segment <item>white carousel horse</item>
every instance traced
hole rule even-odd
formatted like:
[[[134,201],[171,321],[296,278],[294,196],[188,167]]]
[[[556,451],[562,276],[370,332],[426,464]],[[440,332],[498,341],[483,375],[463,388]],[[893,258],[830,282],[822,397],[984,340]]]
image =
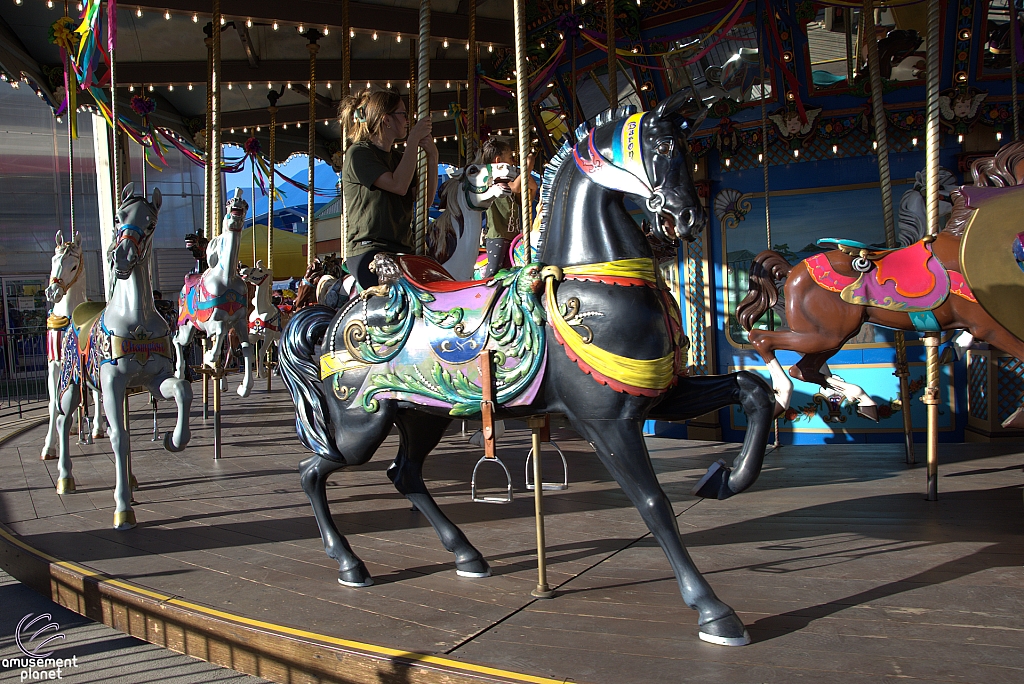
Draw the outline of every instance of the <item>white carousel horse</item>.
[[[41,455],[42,460],[58,459],[57,432],[58,405],[56,398],[62,358],[63,338],[70,325],[71,314],[78,305],[86,302],[86,282],[83,251],[80,236],[76,230],[70,242],[65,242],[61,232],[56,233],[56,244],[46,296],[52,307],[47,323],[47,380],[49,399],[49,424]],[[102,412],[98,393],[93,392],[94,419],[91,430],[93,438],[100,438],[104,436]]]
[[[255,294],[252,302],[254,307],[248,318],[249,342],[257,359],[260,359],[259,351],[261,347],[263,355],[269,357],[272,349],[271,344],[276,345],[281,334],[281,313],[271,300],[272,282],[272,273],[265,269],[262,260],[256,262],[255,267],[243,267],[240,272],[243,282],[255,286]],[[257,376],[259,373],[259,365],[257,364]],[[261,340],[264,345],[258,345]]]
[[[161,203],[161,192],[154,188],[152,202],[133,194],[134,184],[127,183],[115,219],[115,235],[108,256],[113,277],[108,302],[87,302],[75,308],[65,342],[58,393],[60,414],[57,419],[60,443],[58,494],[75,490],[69,451],[70,417],[79,404],[81,384],[100,390],[116,464],[115,510],[113,525],[116,530],[135,527],[135,514],[131,507],[128,458],[130,436],[125,423],[124,406],[128,388],[143,387],[160,399],[174,399],[177,406],[177,420],[174,430],[164,434],[164,449],[173,452],[182,451],[190,440],[188,420],[192,397],[191,384],[174,376],[169,325],[155,308],[150,273],[153,236]]]
[[[185,359],[184,350],[190,342],[195,328],[204,331],[211,343],[204,353],[204,365],[212,369],[217,367],[229,329],[234,329],[241,342],[244,364],[243,380],[237,391],[242,398],[249,396],[254,381],[252,374],[254,355],[249,342],[246,320],[246,299],[247,289],[237,271],[237,261],[241,235],[248,206],[238,187],[233,198],[228,201],[221,235],[210,240],[207,249],[208,269],[201,274],[187,274],[179,300],[178,328],[174,338],[177,355],[177,378],[185,379]]]

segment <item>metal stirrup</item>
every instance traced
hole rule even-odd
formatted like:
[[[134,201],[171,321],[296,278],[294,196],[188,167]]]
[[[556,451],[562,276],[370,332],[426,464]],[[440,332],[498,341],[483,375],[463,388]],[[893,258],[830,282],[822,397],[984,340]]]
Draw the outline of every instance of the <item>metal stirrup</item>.
[[[556,451],[561,459],[563,467],[563,477],[562,482],[542,482],[542,491],[559,491],[568,489],[567,461],[561,449],[552,439],[546,442],[551,445]],[[525,475],[526,490],[530,491],[534,490],[534,484],[531,478],[531,472],[530,461],[533,456],[532,446],[526,458]]]
[[[473,471],[471,481],[471,496],[473,502],[504,504],[511,503],[513,499],[513,489],[510,471],[498,457],[490,458],[484,455],[477,463]],[[491,462],[500,466],[505,473],[507,480],[507,490],[505,497],[497,496],[477,496],[477,472],[482,464],[487,462]]]

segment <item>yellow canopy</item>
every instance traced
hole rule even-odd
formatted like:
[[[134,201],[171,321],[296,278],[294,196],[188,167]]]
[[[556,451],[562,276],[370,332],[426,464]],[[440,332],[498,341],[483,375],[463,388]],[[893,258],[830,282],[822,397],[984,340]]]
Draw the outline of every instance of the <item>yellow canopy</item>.
[[[274,257],[273,276],[275,280],[282,280],[292,277],[302,278],[306,270],[306,258],[304,251],[307,240],[306,236],[276,229],[274,229]],[[242,231],[238,260],[246,266],[253,266],[253,251],[252,242],[253,228],[249,226]],[[260,224],[255,227],[257,238],[257,260],[262,260],[267,267],[267,226]]]

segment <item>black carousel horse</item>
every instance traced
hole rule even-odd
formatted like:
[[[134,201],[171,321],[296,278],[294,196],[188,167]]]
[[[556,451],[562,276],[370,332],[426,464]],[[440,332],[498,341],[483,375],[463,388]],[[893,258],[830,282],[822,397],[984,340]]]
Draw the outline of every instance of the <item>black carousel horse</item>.
[[[489,395],[494,397],[495,417],[507,419],[561,412],[590,444],[638,510],[669,559],[687,605],[699,611],[699,637],[724,646],[749,644],[749,636],[733,609],[718,599],[683,547],[671,503],[658,483],[642,433],[644,419],[685,420],[734,404],[742,405],[750,427],[732,470],[718,461],[694,487],[698,496],[724,499],[751,486],[761,470],[775,400],[768,385],[748,371],[721,376],[686,376],[682,364],[684,341],[678,308],[657,277],[650,242],[623,205],[627,193],[644,208],[652,230],[669,239],[690,239],[707,221],[689,173],[682,94],[676,94],[647,114],[625,107],[599,117],[593,131],[580,127],[575,147],[566,142],[546,170],[542,196],[544,211],[537,264],[498,273],[490,282],[458,283],[445,279],[443,269],[421,257],[377,257],[377,272],[383,283],[354,297],[339,311],[316,305],[297,313],[283,333],[280,369],[295,402],[298,437],[315,455],[300,463],[301,484],[311,502],[327,554],[340,562],[339,581],[348,586],[368,586],[373,579],[332,521],[325,490],[327,477],[341,468],[367,463],[395,424],[401,435],[399,453],[387,473],[394,484],[430,521],[462,576],[487,577],[491,570],[481,554],[435,504],[422,479],[423,461],[440,440],[453,416],[476,415]],[[488,394],[483,370],[493,357],[494,395]]]

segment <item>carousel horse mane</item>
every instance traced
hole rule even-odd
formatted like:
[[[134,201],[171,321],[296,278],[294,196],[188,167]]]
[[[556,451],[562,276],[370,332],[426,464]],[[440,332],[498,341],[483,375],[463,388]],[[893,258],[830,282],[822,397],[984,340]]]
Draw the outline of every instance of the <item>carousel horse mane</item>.
[[[448,179],[441,188],[440,195],[440,208],[444,209],[441,215],[428,228],[426,237],[428,253],[439,263],[444,263],[456,250],[458,241],[464,231],[465,223],[462,208],[457,199],[457,193],[462,189],[463,177],[459,175]],[[438,239],[442,236],[448,236],[444,244],[438,244]]]
[[[1015,142],[1003,146],[994,156],[976,160],[971,164],[971,173],[976,187],[1010,187],[1024,184],[1024,142]],[[961,237],[974,210],[967,206],[967,201],[963,193],[957,191],[950,196],[954,201],[953,211],[944,231],[956,237]]]

